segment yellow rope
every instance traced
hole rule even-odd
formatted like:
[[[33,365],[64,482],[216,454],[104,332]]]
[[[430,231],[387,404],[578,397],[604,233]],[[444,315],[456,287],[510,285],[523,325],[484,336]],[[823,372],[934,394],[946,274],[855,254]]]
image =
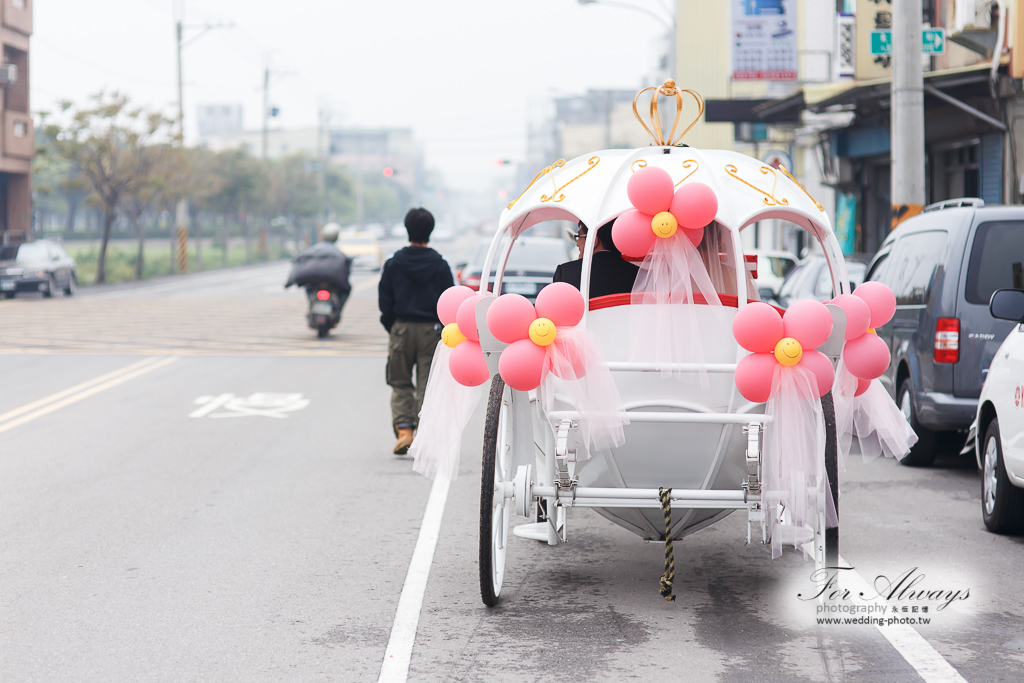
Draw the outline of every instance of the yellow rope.
[[[673,585],[675,573],[674,564],[674,555],[671,531],[671,488],[659,488],[659,497],[664,515],[666,531],[665,538],[665,572],[660,581],[660,592],[666,601],[673,601],[677,598],[673,593]]]

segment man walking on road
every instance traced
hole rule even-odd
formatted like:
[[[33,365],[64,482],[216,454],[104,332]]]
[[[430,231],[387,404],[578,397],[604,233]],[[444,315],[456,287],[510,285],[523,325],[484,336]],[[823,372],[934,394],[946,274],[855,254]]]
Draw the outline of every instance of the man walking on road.
[[[441,337],[441,325],[436,312],[437,302],[442,292],[454,284],[449,265],[437,252],[427,246],[435,219],[425,208],[414,208],[404,217],[410,245],[398,251],[384,264],[379,284],[380,321],[389,333],[387,382],[392,388],[391,408],[395,433],[398,439],[393,451],[397,455],[405,455],[412,442],[435,348]],[[415,387],[413,381],[414,365],[416,376]]]

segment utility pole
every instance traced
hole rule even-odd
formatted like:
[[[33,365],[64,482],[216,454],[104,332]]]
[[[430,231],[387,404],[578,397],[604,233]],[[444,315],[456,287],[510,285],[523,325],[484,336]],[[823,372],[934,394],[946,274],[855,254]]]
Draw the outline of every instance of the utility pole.
[[[178,134],[176,142],[179,147],[184,147],[183,84],[182,51],[184,46],[193,41],[209,30],[216,28],[230,28],[234,25],[229,23],[204,24],[190,26],[184,25],[184,0],[177,0],[175,13],[176,17],[175,27],[176,33],[177,61],[177,86],[178,104],[177,127]],[[174,255],[176,251],[179,255],[177,262],[178,272],[187,272],[188,200],[184,198],[177,203],[175,214],[175,224],[176,230],[172,235],[172,272],[175,261]],[[199,28],[200,32],[187,41],[183,40],[185,30]]]
[[[900,222],[921,212],[925,201],[925,146],[921,28],[922,24],[922,0],[900,0],[892,4],[891,150],[891,228],[895,228]]]
[[[269,57],[268,55],[265,60],[265,64],[263,84],[263,108],[262,131],[261,159],[267,159],[268,141],[269,100],[269,84],[270,80]]]

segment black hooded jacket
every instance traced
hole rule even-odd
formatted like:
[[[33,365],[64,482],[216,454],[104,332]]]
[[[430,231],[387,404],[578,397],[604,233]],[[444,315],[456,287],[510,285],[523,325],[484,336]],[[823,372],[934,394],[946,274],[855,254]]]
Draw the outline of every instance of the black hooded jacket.
[[[437,302],[442,292],[454,284],[449,265],[437,252],[428,247],[408,246],[398,251],[383,265],[378,289],[379,295],[380,321],[389,332],[395,321],[440,323],[436,311]]]

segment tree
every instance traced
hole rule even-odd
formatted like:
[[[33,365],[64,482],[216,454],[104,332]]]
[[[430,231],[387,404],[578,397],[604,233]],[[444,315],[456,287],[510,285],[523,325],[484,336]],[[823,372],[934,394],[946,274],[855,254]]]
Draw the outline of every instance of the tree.
[[[92,106],[77,109],[68,101],[61,102],[58,121],[47,125],[45,131],[57,153],[80,170],[103,212],[103,230],[97,267],[97,284],[106,281],[106,254],[112,226],[124,201],[152,180],[156,155],[146,151],[148,146],[171,139],[172,121],[159,113],[131,107],[127,97],[116,92],[109,95],[101,92],[91,98]]]

